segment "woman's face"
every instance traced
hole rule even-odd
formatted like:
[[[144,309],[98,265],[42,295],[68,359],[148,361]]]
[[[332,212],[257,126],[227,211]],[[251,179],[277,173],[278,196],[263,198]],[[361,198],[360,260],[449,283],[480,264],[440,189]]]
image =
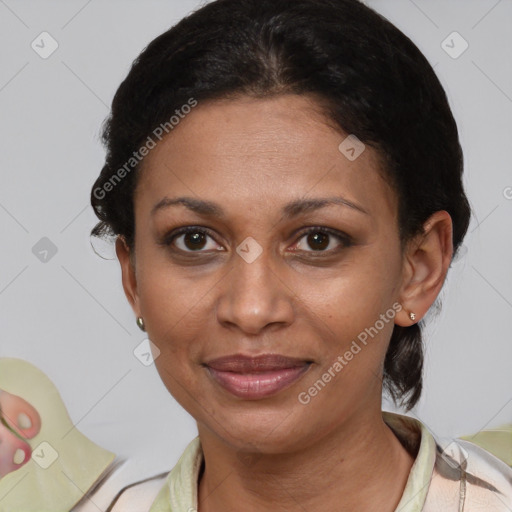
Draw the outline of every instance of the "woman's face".
[[[269,99],[244,98],[228,101],[201,103],[145,158],[135,196],[135,272],[130,274],[126,258],[122,261],[126,291],[135,311],[144,318],[149,337],[161,352],[155,362],[163,382],[179,403],[207,430],[238,448],[249,442],[270,453],[305,446],[343,426],[369,420],[380,414],[382,366],[392,330],[403,276],[403,262],[397,224],[397,199],[381,175],[375,153],[368,145],[359,156],[340,144],[347,137],[327,125],[311,100],[303,96],[285,95]],[[241,370],[236,361],[214,370],[206,364],[223,356],[242,355],[254,357],[265,354],[281,355],[297,361],[265,375],[256,368]],[[189,234],[174,234],[183,227],[193,227]],[[186,196],[187,201],[170,203]]]

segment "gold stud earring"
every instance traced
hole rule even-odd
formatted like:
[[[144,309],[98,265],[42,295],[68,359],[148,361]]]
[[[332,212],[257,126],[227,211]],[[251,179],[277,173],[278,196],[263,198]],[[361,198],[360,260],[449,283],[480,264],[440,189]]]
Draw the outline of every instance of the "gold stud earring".
[[[416,318],[416,314],[414,312],[410,312],[409,315],[410,318],[413,322]]]
[[[136,321],[137,324],[140,329],[145,332],[146,330],[144,321],[142,317],[138,317]]]

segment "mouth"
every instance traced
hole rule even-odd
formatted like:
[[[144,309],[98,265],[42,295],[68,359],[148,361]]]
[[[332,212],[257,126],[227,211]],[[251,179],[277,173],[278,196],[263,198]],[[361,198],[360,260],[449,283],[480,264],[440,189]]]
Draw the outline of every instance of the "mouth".
[[[253,357],[236,354],[236,355],[219,358],[206,362],[205,366],[211,378],[224,389],[237,397],[251,400],[260,399],[274,395],[289,387],[303,376],[311,366],[312,361],[286,357],[281,355],[265,354]]]

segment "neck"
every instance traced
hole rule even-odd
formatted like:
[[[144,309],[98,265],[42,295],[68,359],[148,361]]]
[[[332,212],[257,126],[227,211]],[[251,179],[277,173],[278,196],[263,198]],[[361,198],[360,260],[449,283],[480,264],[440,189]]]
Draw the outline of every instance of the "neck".
[[[378,510],[382,512],[393,512],[401,498],[412,465],[414,461],[384,421],[380,412],[369,421],[368,416],[361,420],[353,420],[304,448],[277,454],[242,452],[227,444],[202,424],[197,424],[205,461],[204,470],[200,478],[198,499],[200,512],[238,511],[257,512],[270,510],[285,511],[323,510],[327,511],[362,512]]]

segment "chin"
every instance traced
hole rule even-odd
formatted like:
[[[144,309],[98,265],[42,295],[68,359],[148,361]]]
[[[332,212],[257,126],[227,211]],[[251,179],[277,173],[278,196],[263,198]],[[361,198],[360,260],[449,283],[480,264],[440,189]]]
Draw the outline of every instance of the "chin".
[[[203,423],[208,430],[212,431],[226,443],[241,451],[257,451],[268,454],[295,451],[302,448],[307,444],[312,441],[318,428],[313,424],[308,428],[307,423],[312,417],[310,413],[298,418],[286,408],[259,408],[253,403],[253,410],[228,411],[212,404],[216,409],[215,420],[211,417],[205,417],[203,412],[199,421]],[[300,430],[296,425],[301,425]]]

